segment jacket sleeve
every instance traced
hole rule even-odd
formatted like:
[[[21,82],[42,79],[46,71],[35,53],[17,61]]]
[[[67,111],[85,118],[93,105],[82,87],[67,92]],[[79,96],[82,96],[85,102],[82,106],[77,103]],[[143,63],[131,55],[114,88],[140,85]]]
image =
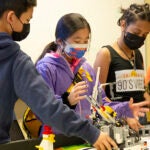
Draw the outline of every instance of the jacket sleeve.
[[[117,118],[127,118],[125,117],[133,118],[133,115],[131,109],[129,107],[129,102],[117,102],[119,101],[112,102],[114,101],[109,102],[105,99],[102,99],[103,105],[106,105],[112,107],[117,113]]]
[[[61,95],[59,95],[55,94],[56,92],[55,91],[56,87],[55,89],[55,83],[57,79],[56,78],[56,73],[55,71],[56,69],[54,65],[48,64],[48,67],[46,63],[37,63],[36,68],[43,78],[48,85],[50,89],[51,88],[52,89],[54,93],[55,95],[55,98],[59,100],[63,100],[61,101],[69,107],[69,108],[74,109],[76,108],[76,105],[72,105],[74,106],[70,105],[70,104],[68,100],[69,93],[66,92]]]
[[[98,95],[97,99],[98,103],[102,104],[101,103],[103,104],[101,105],[107,105],[113,108],[117,113],[117,117],[119,118],[124,117],[128,117],[133,118],[133,116],[132,112],[129,107],[129,103],[127,102],[109,102],[104,99],[106,99],[106,95],[104,90],[102,89],[100,90],[98,90]],[[93,79],[93,83],[90,85],[92,89],[93,92],[93,90],[96,80],[96,75],[93,69],[89,64],[85,62],[83,66],[85,70],[87,70],[89,72]],[[100,82],[98,86],[100,87]],[[92,91],[91,93],[92,95]]]
[[[15,88],[16,95],[22,99],[44,123],[48,125],[56,128],[63,132],[65,134],[69,136],[78,136],[82,138],[92,144],[96,142],[100,133],[99,129],[96,128],[89,122],[85,119],[81,119],[75,112],[71,110],[65,105],[63,105],[61,101],[55,99],[54,92],[50,89],[42,78],[37,71],[34,65],[28,56],[22,52],[20,52],[17,57],[16,61],[14,62],[13,71],[12,69],[13,74],[14,90]]]
[[[49,68],[46,63],[42,62],[44,63],[40,62],[42,63],[37,63],[36,68],[39,73],[43,78],[49,87],[55,92],[54,88],[55,90],[55,87],[56,75],[54,66],[49,64]]]

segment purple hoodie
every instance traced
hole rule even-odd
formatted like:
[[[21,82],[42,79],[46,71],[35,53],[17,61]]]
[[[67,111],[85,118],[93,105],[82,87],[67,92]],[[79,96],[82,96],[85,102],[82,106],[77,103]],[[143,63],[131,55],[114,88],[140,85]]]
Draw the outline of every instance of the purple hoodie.
[[[32,110],[41,120],[45,124],[56,127],[63,133],[68,136],[78,136],[87,141],[93,145],[98,138],[100,134],[100,130],[93,126],[86,120],[82,119],[65,105],[63,105],[61,101],[55,99],[54,93],[47,85],[41,76],[37,71],[30,57],[20,50],[20,48],[18,44],[12,40],[12,37],[6,33],[0,32],[0,144],[8,142],[11,140],[9,134],[9,132],[13,118],[13,112],[15,104],[18,98],[21,98]]]
[[[51,54],[47,54],[43,59],[38,62],[36,67],[40,74],[42,75],[49,87],[51,87],[54,91],[56,98],[60,98],[63,93],[67,91],[67,90],[70,86],[73,80],[75,75],[78,71],[78,69],[82,66],[83,69],[89,72],[93,80],[93,82],[88,82],[88,93],[85,94],[90,95],[92,95],[92,91],[95,83],[95,74],[91,66],[87,63],[85,58],[82,58],[74,69],[74,72],[72,71],[70,66],[69,65],[69,64],[62,56],[56,57],[55,56]],[[75,110],[79,115],[85,118],[87,118],[91,113],[90,108],[90,104],[86,99],[79,102],[76,107]],[[104,92],[102,96],[104,99],[105,95]]]
[[[69,87],[71,84],[74,77],[81,65],[84,70],[88,71],[91,76],[93,80],[93,82],[88,82],[88,91],[87,95],[92,95],[93,88],[95,84],[96,75],[93,69],[87,62],[85,58],[81,58],[81,59],[77,66],[75,67],[74,72],[71,69],[68,62],[63,58],[65,57],[59,56],[59,57],[54,55],[54,52],[53,54],[48,53],[50,54],[46,54],[44,58],[43,58],[38,62],[36,67],[39,73],[41,74],[48,85],[48,86],[54,90],[55,96],[55,97],[60,99],[61,95],[65,92],[66,92]],[[132,117],[132,114],[129,108],[128,103],[128,102],[121,103],[119,102],[107,102],[105,101],[105,97],[106,97],[104,92],[103,90],[102,96],[103,100],[102,101],[104,105],[108,105],[110,106],[117,111],[118,115],[118,117],[126,116],[128,117]],[[79,102],[76,107],[75,110],[80,116],[85,117],[89,116],[91,113],[90,108],[90,104],[86,99]]]

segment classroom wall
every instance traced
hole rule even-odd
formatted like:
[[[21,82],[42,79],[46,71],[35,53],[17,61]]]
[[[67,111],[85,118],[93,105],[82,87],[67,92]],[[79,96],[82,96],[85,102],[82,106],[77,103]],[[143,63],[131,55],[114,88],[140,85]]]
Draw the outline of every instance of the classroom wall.
[[[146,69],[149,65],[150,67],[150,34],[149,34],[146,41],[146,53],[145,51],[146,55],[145,59],[146,63]],[[144,1],[150,4],[150,0],[146,0]]]
[[[42,51],[45,45],[50,42],[55,40],[55,35],[54,37],[56,24],[59,18],[65,14],[74,12],[82,14],[88,21],[90,23],[92,31],[92,39],[89,52],[86,56],[89,61],[92,65],[95,58],[97,51],[104,45],[110,44],[115,41],[119,37],[120,33],[120,28],[117,24],[117,20],[121,15],[119,11],[120,11],[120,7],[127,7],[132,3],[136,2],[137,3],[143,3],[143,0],[70,0],[56,0],[52,1],[48,0],[41,1],[43,0],[38,0],[38,5],[34,13],[33,18],[31,21],[31,32],[28,38],[20,43],[21,44],[21,48],[28,54],[29,54],[34,62],[38,57]],[[145,58],[145,47],[142,48],[143,57]]]

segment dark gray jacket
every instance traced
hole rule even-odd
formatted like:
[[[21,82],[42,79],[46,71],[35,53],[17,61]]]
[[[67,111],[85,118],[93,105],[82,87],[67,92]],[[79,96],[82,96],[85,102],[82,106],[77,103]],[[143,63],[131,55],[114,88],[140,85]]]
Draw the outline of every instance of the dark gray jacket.
[[[81,119],[75,112],[71,110],[65,105],[63,105],[61,101],[55,100],[54,94],[50,88],[46,84],[35,68],[35,67],[30,58],[30,57],[20,50],[20,48],[18,44],[12,40],[11,36],[5,33],[0,33],[0,143],[4,143],[10,141],[9,131],[13,117],[13,111],[15,103],[19,97],[33,110],[33,111],[44,123],[50,126],[57,128],[67,135],[72,136],[78,136],[86,140],[92,144],[96,141],[99,135],[100,131],[94,127],[86,120]]]

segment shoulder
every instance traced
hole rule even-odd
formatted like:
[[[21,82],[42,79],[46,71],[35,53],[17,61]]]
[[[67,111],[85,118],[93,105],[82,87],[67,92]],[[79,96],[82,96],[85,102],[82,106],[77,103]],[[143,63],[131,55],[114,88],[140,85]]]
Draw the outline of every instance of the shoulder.
[[[82,64],[82,67],[88,69],[89,70],[93,70],[92,66],[91,66],[87,60]]]
[[[13,69],[18,68],[22,66],[22,67],[25,66],[34,66],[33,61],[32,63],[31,57],[27,55],[27,54],[20,50],[16,52],[18,53],[15,54],[15,60],[13,65]]]
[[[98,57],[110,57],[110,52],[108,48],[107,47],[103,47],[98,51],[97,56]]]
[[[134,51],[136,52],[134,53],[142,55],[141,51],[138,49]]]
[[[56,66],[53,64],[51,64],[51,63],[44,60],[41,60],[37,62],[36,67],[37,70],[49,71],[54,70],[52,71],[56,70]]]
[[[106,47],[102,47],[97,53],[96,57],[95,62],[96,63],[100,64],[104,62],[110,62],[111,60],[111,55],[109,49]]]
[[[138,48],[136,51],[135,49],[135,56],[139,58],[137,59],[141,59],[143,62],[143,57],[141,52]]]
[[[17,59],[15,60],[22,61],[22,59],[31,59],[31,57],[21,50],[20,49],[17,53]]]
[[[91,75],[95,74],[95,72],[91,64],[85,59],[85,61],[81,64],[83,65],[81,65],[84,70],[89,72]]]

